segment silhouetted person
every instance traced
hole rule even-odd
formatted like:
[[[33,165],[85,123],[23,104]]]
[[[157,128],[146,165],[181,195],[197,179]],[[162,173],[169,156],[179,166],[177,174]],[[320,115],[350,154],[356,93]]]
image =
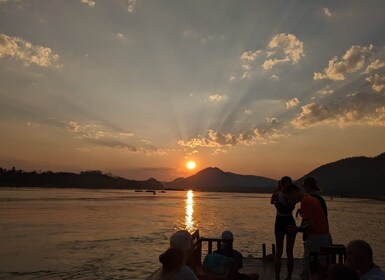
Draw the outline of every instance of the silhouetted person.
[[[332,265],[329,269],[328,276],[327,280],[359,280],[359,277],[356,271],[350,267],[347,266],[342,264],[335,264],[337,265]]]
[[[329,246],[333,243],[330,235],[328,221],[321,204],[318,199],[306,193],[302,193],[296,185],[291,184],[283,191],[286,197],[295,204],[301,202],[302,220],[302,224],[300,227],[292,226],[289,230],[294,233],[304,231],[308,236],[305,245],[303,258],[302,271],[300,275],[300,279],[307,280],[310,278],[310,253],[313,252],[319,253],[322,246]]]
[[[319,200],[320,203],[327,218],[328,218],[328,212],[327,205],[325,201],[321,195],[318,193],[323,190],[319,187],[317,182],[315,178],[313,177],[306,177],[303,183],[303,187],[306,193],[311,195]],[[305,242],[307,238],[307,236],[306,232],[303,232],[303,241]],[[297,218],[299,214],[301,217],[302,213],[301,209],[298,209],[296,215]]]
[[[292,182],[291,177],[285,176],[278,182],[278,186],[272,195],[271,199],[271,203],[275,206],[277,211],[276,216],[274,233],[275,233],[276,244],[275,265],[275,279],[280,280],[281,259],[283,254],[284,240],[286,235],[286,243],[287,265],[287,280],[290,280],[292,275],[294,264],[293,248],[295,242],[296,234],[288,231],[289,226],[295,226],[296,224],[294,219],[292,213],[295,207],[283,194],[283,192]]]
[[[184,253],[182,249],[176,248],[169,248],[166,252],[162,253],[159,257],[159,261],[161,262],[162,266],[156,273],[148,278],[146,279],[154,279],[161,280],[172,279],[176,279],[175,277],[180,270],[181,270],[184,265]]]
[[[347,264],[357,271],[358,271],[361,277],[360,280],[385,280],[385,275],[383,271],[379,267],[374,264],[373,259],[373,253],[372,249],[368,243],[362,240],[356,240],[350,242],[347,247],[346,253],[347,255]]]
[[[221,238],[223,240],[221,243],[220,249],[205,257],[211,259],[209,261],[211,266],[223,266],[221,267],[211,267],[212,272],[222,270],[227,280],[243,280],[258,279],[258,275],[246,275],[239,272],[239,271],[243,266],[243,257],[241,253],[233,248],[234,237],[231,231],[226,230],[222,233]],[[220,259],[216,256],[219,256],[223,259]]]
[[[170,239],[170,248],[163,254],[159,258],[160,262],[162,263],[162,267],[153,274],[146,279],[148,280],[198,280],[192,269],[185,265],[192,252],[192,241],[191,236],[189,232],[184,230],[180,230],[173,234]]]

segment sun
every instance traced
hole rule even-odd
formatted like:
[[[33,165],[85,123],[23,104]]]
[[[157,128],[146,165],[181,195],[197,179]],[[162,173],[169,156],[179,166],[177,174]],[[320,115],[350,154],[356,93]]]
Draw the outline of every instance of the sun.
[[[196,163],[193,161],[191,160],[187,162],[186,165],[187,169],[192,170],[194,170],[196,167]]]

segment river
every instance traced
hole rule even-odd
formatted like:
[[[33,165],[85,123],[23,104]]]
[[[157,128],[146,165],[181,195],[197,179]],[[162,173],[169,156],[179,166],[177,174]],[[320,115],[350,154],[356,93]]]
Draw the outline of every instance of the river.
[[[261,243],[272,244],[274,240],[273,232],[275,209],[269,202],[269,194],[218,193],[183,191],[169,191],[155,194],[125,190],[58,189],[40,188],[0,188],[0,279],[7,279],[143,279],[159,266],[158,255],[167,249],[168,238],[177,229],[187,229],[191,232],[199,228],[201,235],[208,237],[218,237],[225,228],[234,232],[235,239],[235,247],[246,256],[261,256]],[[385,268],[385,202],[365,199],[333,198],[326,198],[329,209],[330,225],[334,243],[344,244],[354,239],[364,239],[373,246],[376,263]],[[302,255],[302,242],[298,236],[295,248],[296,258]]]

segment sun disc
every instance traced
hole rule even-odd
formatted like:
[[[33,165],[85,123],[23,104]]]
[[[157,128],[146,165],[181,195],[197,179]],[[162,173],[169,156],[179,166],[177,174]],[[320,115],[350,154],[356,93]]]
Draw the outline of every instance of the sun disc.
[[[196,163],[193,161],[188,161],[186,165],[187,169],[192,170],[196,168]]]

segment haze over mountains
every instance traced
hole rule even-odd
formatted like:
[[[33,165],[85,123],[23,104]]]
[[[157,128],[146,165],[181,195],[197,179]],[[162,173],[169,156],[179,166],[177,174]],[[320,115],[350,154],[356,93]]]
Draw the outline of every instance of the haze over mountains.
[[[108,174],[104,174],[100,171],[86,171],[79,174],[64,172],[45,172],[39,173],[35,171],[29,172],[14,169],[8,170],[0,168],[0,186],[29,187],[69,187],[92,188],[145,189],[188,189],[218,192],[255,192],[268,193],[273,191],[277,184],[277,180],[260,176],[248,175],[242,175],[223,171],[215,167],[209,167],[187,178],[178,178],[171,182],[160,183],[155,179],[151,178],[145,181],[130,180]],[[326,164],[315,169],[294,182],[300,187],[304,178],[308,176],[314,176],[324,190],[323,194],[336,195],[370,197],[385,197],[385,152],[375,157],[353,157]]]

